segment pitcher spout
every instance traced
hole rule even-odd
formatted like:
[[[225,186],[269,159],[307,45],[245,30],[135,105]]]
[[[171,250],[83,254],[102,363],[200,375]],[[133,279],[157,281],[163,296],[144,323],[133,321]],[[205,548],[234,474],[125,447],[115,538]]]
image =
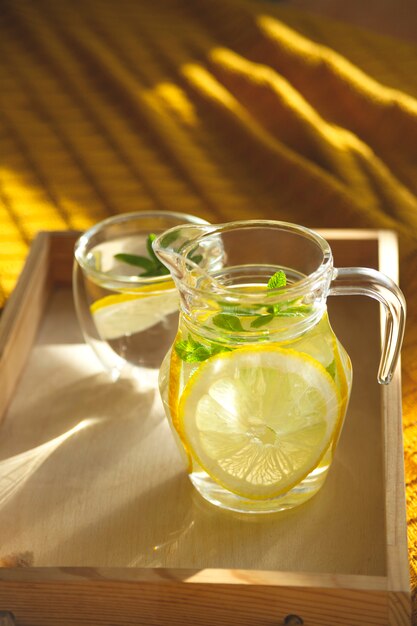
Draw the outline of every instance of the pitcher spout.
[[[208,273],[217,266],[221,266],[223,259],[221,245],[213,243],[213,239],[204,239],[217,227],[207,224],[196,225],[188,224],[174,227],[161,234],[154,240],[152,245],[156,255],[169,270],[174,280],[182,282],[188,276],[192,276],[194,283],[196,278],[208,278]]]

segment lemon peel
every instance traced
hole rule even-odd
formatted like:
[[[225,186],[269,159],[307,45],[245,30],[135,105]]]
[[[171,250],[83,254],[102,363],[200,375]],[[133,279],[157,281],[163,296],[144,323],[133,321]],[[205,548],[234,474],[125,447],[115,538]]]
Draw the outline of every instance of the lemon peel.
[[[111,340],[141,332],[165,320],[168,315],[178,310],[178,296],[171,282],[159,284],[142,286],[136,293],[123,293],[106,296],[96,301],[89,307],[99,334],[104,340]]]
[[[189,379],[180,398],[176,420],[180,436],[198,463],[216,482],[230,491],[246,498],[257,499],[271,499],[287,491],[300,482],[318,465],[330,446],[342,415],[342,400],[334,380],[317,360],[305,353],[268,344],[261,346],[248,346],[214,356],[202,363]]]

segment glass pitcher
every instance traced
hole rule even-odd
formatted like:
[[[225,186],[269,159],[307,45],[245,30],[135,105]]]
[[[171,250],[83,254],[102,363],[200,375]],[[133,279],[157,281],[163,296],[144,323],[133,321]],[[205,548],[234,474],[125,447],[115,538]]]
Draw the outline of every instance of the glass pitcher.
[[[180,318],[177,336],[161,367],[159,382],[164,407],[193,484],[203,497],[215,505],[238,512],[266,513],[289,509],[304,502],[314,495],[323,484],[333,458],[347,409],[352,383],[352,370],[350,358],[332,330],[326,308],[327,295],[350,294],[368,295],[383,303],[386,315],[386,328],[378,379],[383,385],[390,382],[398,359],[404,331],[405,303],[401,290],[387,277],[374,269],[356,268],[334,269],[330,246],[320,235],[301,226],[279,221],[236,221],[224,225],[180,226],[161,234],[153,243],[155,253],[169,269],[180,293]]]

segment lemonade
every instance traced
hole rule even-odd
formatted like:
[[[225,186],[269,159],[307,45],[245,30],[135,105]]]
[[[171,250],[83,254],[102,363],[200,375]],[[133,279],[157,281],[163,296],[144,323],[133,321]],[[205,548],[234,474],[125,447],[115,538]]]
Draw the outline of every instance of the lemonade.
[[[243,512],[268,512],[292,508],[313,496],[324,482],[344,420],[351,386],[351,367],[349,358],[330,327],[326,311],[316,323],[311,323],[312,308],[299,302],[290,301],[275,310],[267,305],[248,309],[247,304],[217,311],[194,310],[191,320],[181,315],[179,330],[172,349],[165,359],[160,371],[160,388],[165,410],[178,443],[181,447],[191,480],[203,496],[211,502],[232,510]],[[240,293],[267,293],[267,285],[240,285]],[[292,337],[288,329],[310,319],[308,330]],[[276,341],[283,334],[285,339]]]
[[[243,513],[265,513],[285,510],[301,504],[313,496],[324,483],[337,447],[350,396],[352,373],[349,357],[332,330],[327,313],[327,296],[332,295],[369,295],[383,304],[386,314],[386,326],[378,375],[378,383],[389,384],[398,361],[404,331],[405,301],[400,289],[386,276],[370,268],[334,268],[331,247],[321,235],[301,225],[269,220],[246,220],[217,225],[183,226],[162,233],[152,244],[156,255],[169,269],[180,295],[179,329],[173,345],[161,367],[159,382],[165,410],[192,482],[201,495],[215,505]]]

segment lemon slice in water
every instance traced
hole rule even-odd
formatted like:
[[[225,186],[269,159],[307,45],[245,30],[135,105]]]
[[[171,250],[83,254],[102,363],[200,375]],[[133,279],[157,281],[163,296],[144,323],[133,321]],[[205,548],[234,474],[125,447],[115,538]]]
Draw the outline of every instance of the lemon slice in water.
[[[245,347],[213,357],[204,362],[189,380],[181,397],[178,409],[178,420],[181,436],[200,465],[214,480],[229,490],[241,496],[254,499],[266,499],[275,497],[296,485],[316,467],[329,447],[341,416],[341,403],[338,390],[333,380],[320,363],[305,353],[269,345]]]
[[[178,310],[178,296],[173,284],[170,282],[165,284],[145,286],[136,293],[118,294],[107,296],[98,300],[91,305],[90,309],[99,334],[105,341],[142,332],[158,323],[163,322],[166,316]]]

